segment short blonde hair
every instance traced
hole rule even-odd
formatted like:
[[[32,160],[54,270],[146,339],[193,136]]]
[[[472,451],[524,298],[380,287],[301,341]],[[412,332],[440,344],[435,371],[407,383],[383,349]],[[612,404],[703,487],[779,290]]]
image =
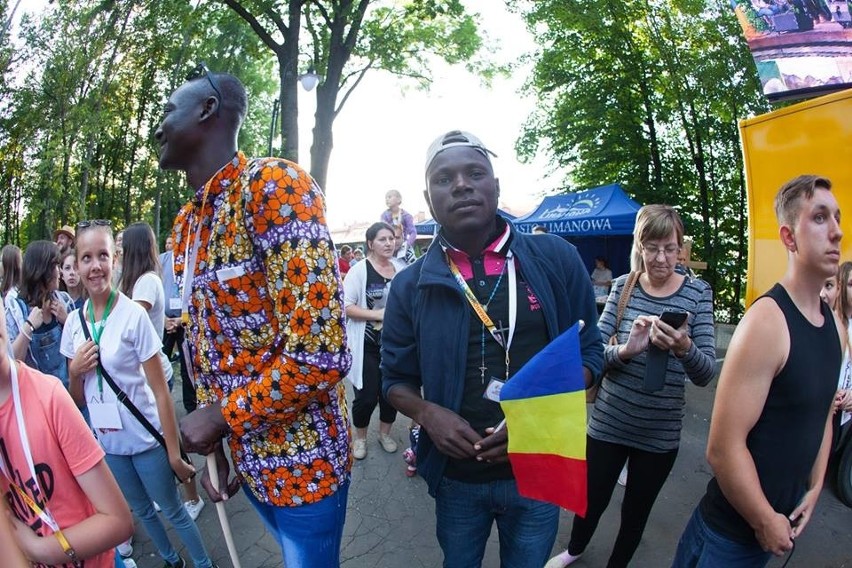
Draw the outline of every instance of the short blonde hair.
[[[663,204],[652,204],[641,207],[637,215],[633,234],[634,236],[631,257],[631,270],[644,272],[645,268],[641,247],[644,242],[666,238],[674,233],[679,247],[683,247],[684,226],[676,210],[671,206]]]

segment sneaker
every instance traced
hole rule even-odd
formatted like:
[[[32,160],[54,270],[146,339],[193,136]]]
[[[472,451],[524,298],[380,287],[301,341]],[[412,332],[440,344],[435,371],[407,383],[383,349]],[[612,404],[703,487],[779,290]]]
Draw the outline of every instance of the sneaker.
[[[625,464],[618,478],[618,484],[622,486],[626,486],[627,482],[627,478],[628,472],[627,464]]]
[[[197,500],[193,501],[188,501],[190,500],[184,502],[184,507],[194,522],[197,519],[205,505],[205,503],[201,497],[199,496]]]
[[[389,435],[385,434],[380,434],[379,438],[379,442],[382,448],[388,453],[395,453],[398,448],[396,442]]]
[[[582,553],[575,556],[570,554],[567,549],[555,556],[548,561],[544,568],[564,568],[572,564],[581,558]]]
[[[132,541],[132,537],[127,540],[123,542],[116,547],[119,554],[122,558],[127,558],[131,556],[133,552]]]
[[[353,457],[356,459],[361,460],[365,458],[367,454],[366,439],[357,438],[353,440],[352,447]]]
[[[164,564],[163,568],[186,568],[186,564],[185,560],[181,557],[179,555],[179,560],[175,563],[171,563],[167,561]]]
[[[405,473],[407,477],[413,477],[417,474],[417,470],[415,466],[408,465],[406,468]]]
[[[136,562],[131,558],[125,558],[127,559],[122,559],[124,568],[138,568],[138,566]]]

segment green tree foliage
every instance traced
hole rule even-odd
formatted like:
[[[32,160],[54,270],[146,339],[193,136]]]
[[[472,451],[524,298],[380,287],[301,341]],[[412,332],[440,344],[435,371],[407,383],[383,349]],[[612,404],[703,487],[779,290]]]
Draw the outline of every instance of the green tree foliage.
[[[486,78],[497,70],[481,62],[472,61],[482,45],[473,15],[467,12],[459,0],[421,0],[403,3],[371,0],[323,1],[309,0],[221,0],[243,19],[275,56],[278,64],[280,92],[282,156],[298,161],[298,110],[297,89],[298,79],[309,59],[323,79],[316,90],[316,109],[311,149],[311,175],[325,188],[333,143],[333,124],[351,94],[370,70],[383,70],[402,77],[410,77],[424,85],[430,82],[429,58],[436,57],[451,63],[465,62]]]
[[[745,185],[736,120],[768,110],[749,53],[729,4],[700,0],[642,0],[635,2],[614,2],[567,0],[512,1],[536,35],[539,48],[530,89],[541,101],[517,144],[520,154],[531,157],[544,148],[554,163],[569,170],[568,187],[587,187],[618,181],[641,203],[667,203],[677,206],[695,243],[692,254],[709,263],[702,275],[713,285],[719,319],[735,320],[741,314],[747,251]]]
[[[5,158],[0,163],[5,242],[24,244],[32,239],[49,237],[57,226],[87,218],[107,218],[119,229],[136,220],[148,220],[162,237],[169,229],[174,215],[191,192],[180,174],[159,171],[154,136],[166,99],[198,61],[205,61],[211,70],[239,75],[250,95],[249,115],[240,136],[240,147],[253,156],[266,154],[274,100],[281,102],[283,153],[296,159],[298,110],[295,100],[301,53],[309,55],[324,79],[318,89],[311,168],[320,183],[324,183],[333,144],[332,123],[368,70],[381,70],[429,84],[429,64],[435,57],[454,63],[463,61],[486,78],[497,70],[473,59],[483,45],[473,19],[458,0],[408,2],[271,0],[53,0],[40,13],[22,19],[18,41],[12,48],[7,37],[0,38],[0,150]],[[0,0],[0,16],[5,16],[8,0]]]
[[[24,242],[50,236],[54,227],[86,218],[108,218],[119,228],[137,220],[148,220],[162,236],[170,228],[172,219],[190,193],[181,175],[159,171],[153,136],[169,93],[182,82],[198,60],[206,60],[211,68],[239,73],[255,101],[240,143],[249,153],[260,149],[256,141],[263,140],[276,82],[270,78],[271,61],[255,36],[236,24],[230,10],[218,3],[182,2],[91,0],[57,0],[35,18],[25,18],[21,24],[21,42],[12,52],[0,89],[0,149],[5,157],[0,165],[6,233],[4,242]]]

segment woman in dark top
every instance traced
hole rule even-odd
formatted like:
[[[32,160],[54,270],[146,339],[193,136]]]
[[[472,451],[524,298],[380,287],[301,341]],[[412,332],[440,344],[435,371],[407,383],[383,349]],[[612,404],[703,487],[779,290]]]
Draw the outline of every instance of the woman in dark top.
[[[381,395],[381,373],[379,367],[380,359],[381,331],[385,303],[392,278],[406,266],[393,256],[395,243],[393,230],[390,225],[380,222],[369,227],[366,233],[366,246],[368,253],[364,262],[360,262],[351,268],[344,281],[344,300],[347,319],[346,330],[353,357],[352,365],[348,378],[355,388],[355,397],[352,410],[353,436],[353,455],[357,460],[366,457],[366,436],[370,418],[376,406],[380,406],[380,426],[379,443],[385,451],[392,453],[397,450],[397,445],[390,435],[391,428],[396,416],[396,411]]]

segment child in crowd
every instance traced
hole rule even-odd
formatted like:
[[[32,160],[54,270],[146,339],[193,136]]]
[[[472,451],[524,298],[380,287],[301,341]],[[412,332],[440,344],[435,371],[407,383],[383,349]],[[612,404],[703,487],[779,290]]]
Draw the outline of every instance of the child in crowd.
[[[415,476],[417,472],[416,458],[417,444],[420,432],[420,427],[416,422],[412,421],[409,431],[410,446],[403,453],[403,459],[407,465],[406,470],[406,476],[411,477]]]
[[[181,502],[174,478],[184,483],[195,475],[194,467],[182,459],[174,410],[160,358],[161,342],[144,309],[112,286],[115,244],[107,221],[84,221],[77,225],[77,267],[89,296],[83,308],[67,321],[62,338],[62,353],[69,358],[70,393],[78,405],[88,404],[95,433],[106,453],[106,461],[116,478],[125,497],[145,527],[167,568],[183,568],[187,564],[170,543],[164,527],[154,508],[153,501],[157,502],[182,541],[196,568],[210,568],[212,564],[197,527]],[[131,413],[130,406],[136,406],[137,416]]]
[[[114,547],[133,532],[133,524],[129,509],[114,478],[105,462],[104,454],[69,395],[59,381],[12,359],[5,352],[0,358],[0,457],[0,487],[5,503],[11,507],[14,529],[12,533],[17,545],[29,560],[39,565],[68,565],[84,561],[86,568],[114,568]],[[9,338],[4,320],[0,320],[0,345],[9,345]],[[2,545],[4,566],[11,562],[9,549]],[[0,514],[7,513],[2,506]]]
[[[76,270],[76,252],[74,248],[69,248],[60,256],[60,290],[67,293],[73,302],[74,308],[77,309],[81,308],[85,300],[85,290]]]
[[[416,238],[416,230],[414,223],[413,216],[401,208],[402,197],[398,190],[392,189],[387,192],[385,197],[387,209],[380,215],[380,221],[386,223],[392,227],[400,227],[402,231],[403,242],[409,248],[413,248]]]

